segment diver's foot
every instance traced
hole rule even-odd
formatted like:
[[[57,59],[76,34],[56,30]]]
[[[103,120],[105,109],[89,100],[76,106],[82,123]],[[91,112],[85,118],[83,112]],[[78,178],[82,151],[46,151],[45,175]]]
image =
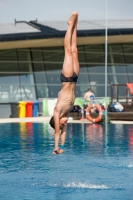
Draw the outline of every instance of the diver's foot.
[[[68,21],[67,20],[68,25],[74,25],[75,23],[76,18],[77,20],[78,12],[74,11]]]
[[[53,154],[59,155],[57,154],[61,154],[65,151],[62,149],[57,149],[59,150],[55,150],[54,149]]]
[[[59,149],[59,154],[61,154],[65,151],[63,149]]]
[[[58,153],[59,149],[55,150],[54,149],[53,154],[60,154]]]

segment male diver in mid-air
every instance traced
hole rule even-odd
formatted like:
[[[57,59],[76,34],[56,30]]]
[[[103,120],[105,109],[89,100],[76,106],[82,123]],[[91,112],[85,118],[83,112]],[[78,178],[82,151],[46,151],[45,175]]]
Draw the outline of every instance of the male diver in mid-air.
[[[77,50],[77,28],[78,18],[78,14],[75,10],[75,12],[73,12],[67,23],[68,23],[68,26],[66,34],[64,40],[64,48],[65,54],[62,72],[61,77],[62,87],[58,95],[58,99],[55,107],[53,116],[50,120],[50,125],[55,129],[54,133],[55,147],[53,153],[56,154],[60,154],[64,152],[64,146],[66,135],[66,131],[67,119],[68,121],[67,115],[73,106],[75,99],[75,93],[74,91],[78,77],[79,71],[78,51]],[[59,148],[59,145],[59,139],[61,139],[61,144]]]

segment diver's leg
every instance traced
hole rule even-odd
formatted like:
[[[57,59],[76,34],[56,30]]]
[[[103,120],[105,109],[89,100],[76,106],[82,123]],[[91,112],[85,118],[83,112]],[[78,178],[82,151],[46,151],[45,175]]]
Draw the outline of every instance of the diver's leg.
[[[68,28],[65,36],[64,43],[64,48],[65,54],[63,66],[62,73],[65,75],[63,76],[70,77],[72,76],[74,71],[73,64],[72,49],[72,39],[73,27],[75,23],[75,19],[77,18],[77,12],[73,12],[71,16],[68,21]]]
[[[58,147],[59,139],[59,134],[55,135],[55,150],[54,148],[53,154],[62,154],[64,151],[64,147],[66,136],[66,125],[65,125],[62,130],[61,133],[60,137],[61,143],[60,148]]]
[[[64,152],[64,147],[66,136],[66,124],[63,128],[62,132],[61,130],[61,135],[60,140],[61,138],[61,143],[60,148],[58,152],[60,154]]]
[[[59,148],[58,144],[59,142],[60,133],[54,133],[54,137],[55,147],[53,153],[54,154],[58,154]]]
[[[73,26],[72,41],[72,50],[73,64],[74,71],[78,76],[79,72],[79,64],[78,57],[77,42],[77,29],[78,17],[78,13],[77,15],[74,26]]]

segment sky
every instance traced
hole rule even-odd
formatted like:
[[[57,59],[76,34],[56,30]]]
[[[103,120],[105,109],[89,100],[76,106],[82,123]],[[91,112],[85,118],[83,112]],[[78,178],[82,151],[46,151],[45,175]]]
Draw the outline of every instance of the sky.
[[[107,19],[133,19],[133,0],[5,0],[0,0],[0,23],[14,23],[15,19],[19,21],[23,20],[26,21],[34,20],[38,19],[38,21],[44,21],[63,20],[67,21],[67,20],[72,12],[76,10],[79,14],[79,20],[92,20],[105,19],[106,15],[106,1],[107,1],[107,9],[108,13],[107,15]]]

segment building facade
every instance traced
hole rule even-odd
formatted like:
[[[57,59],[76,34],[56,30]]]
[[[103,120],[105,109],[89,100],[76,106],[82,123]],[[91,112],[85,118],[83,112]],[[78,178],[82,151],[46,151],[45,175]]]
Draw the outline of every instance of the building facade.
[[[0,34],[0,105],[8,105],[12,102],[15,102],[29,100],[36,100],[40,98],[56,98],[61,87],[60,75],[62,67],[64,56],[63,40],[66,29],[63,22],[54,23],[50,24],[50,22],[16,22],[13,24],[4,26],[0,25],[2,28]],[[80,22],[77,35],[78,39],[78,48],[80,67],[80,72],[75,92],[76,97],[82,97],[88,88],[92,88],[93,91],[96,97],[103,97],[105,94],[105,26],[101,28],[101,24],[105,24],[98,20],[97,23],[91,22],[86,23]],[[110,83],[119,84],[124,84],[133,82],[133,31],[132,27],[133,23],[127,28],[127,21],[123,24],[118,23],[110,21],[110,29],[108,29],[108,47],[107,56],[108,60],[107,73],[107,95],[110,96]],[[121,88],[119,92],[121,96],[125,95],[125,89]]]

